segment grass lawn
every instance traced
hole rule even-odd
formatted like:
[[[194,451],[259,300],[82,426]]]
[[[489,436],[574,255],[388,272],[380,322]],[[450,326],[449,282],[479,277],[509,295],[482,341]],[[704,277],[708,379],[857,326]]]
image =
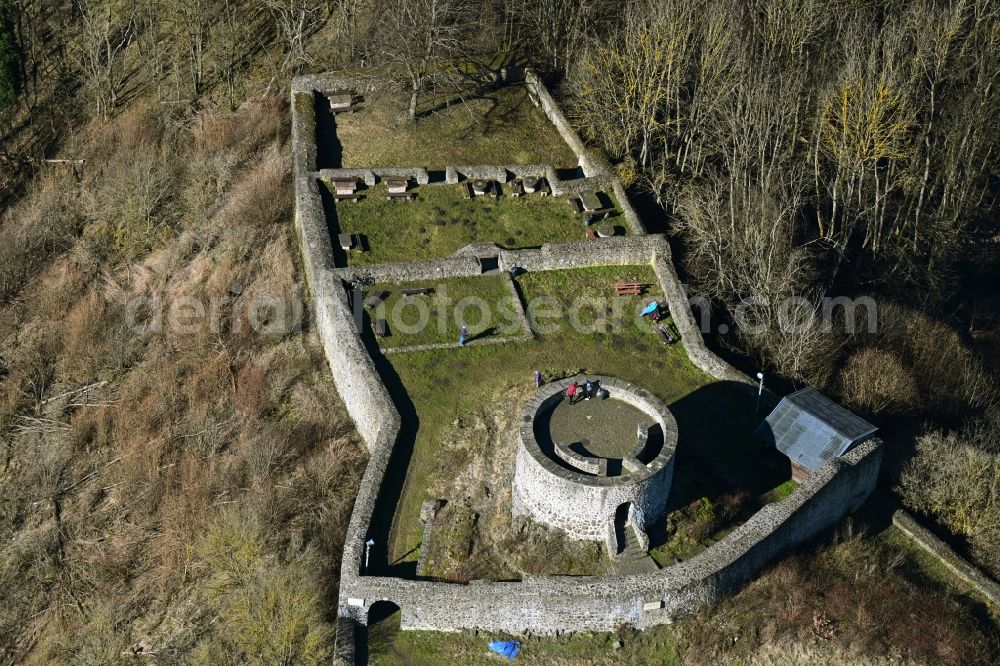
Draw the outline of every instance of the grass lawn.
[[[397,505],[388,554],[390,563],[411,567],[419,555],[422,527],[418,520],[420,504],[429,498],[426,492],[450,427],[516,390],[520,401],[532,394],[534,370],[541,370],[547,379],[584,371],[615,376],[648,388],[671,406],[680,426],[682,451],[701,446],[729,456],[733,461],[749,460],[747,474],[760,473],[757,459],[727,451],[731,447],[747,447],[754,425],[752,400],[725,382],[715,382],[692,365],[680,344],[666,346],[646,328],[627,323],[614,332],[577,331],[571,324],[571,314],[557,320],[549,318],[547,324],[561,324],[533,340],[457,350],[434,350],[391,356],[382,362],[390,387],[396,386],[406,433],[413,438],[400,444],[406,451],[397,464],[405,470],[406,480],[401,496],[388,493],[377,513],[386,516]],[[528,304],[545,295],[564,304],[574,292],[602,301],[605,309],[631,311],[661,294],[653,287],[646,296],[617,298],[610,295],[614,281],[635,280],[655,285],[654,274],[648,266],[625,266],[525,274],[517,278]],[[593,325],[597,320],[581,310],[577,320]],[[505,407],[516,411],[517,403]]]
[[[387,201],[384,186],[379,185],[363,192],[365,198],[356,202],[346,201],[335,205],[338,233],[365,234],[371,251],[352,253],[347,260],[353,265],[382,263],[445,257],[471,243],[492,242],[508,248],[538,247],[547,242],[585,239],[585,230],[581,217],[573,211],[566,197],[527,195],[520,197],[501,196],[495,200],[488,197],[464,198],[459,185],[429,185],[414,189],[417,199],[409,202]],[[611,218],[620,235],[627,233],[623,217]]]
[[[386,319],[390,335],[376,340],[383,349],[439,343],[457,343],[462,321],[466,324],[470,341],[524,333],[518,322],[519,305],[515,303],[502,276],[469,277],[396,284],[379,284],[366,289],[366,293],[388,291],[390,295],[374,311],[370,310],[372,317]],[[432,288],[432,293],[426,295],[404,296],[402,291],[411,288]]]
[[[513,663],[526,665],[565,666],[582,664],[607,665],[632,663],[653,666],[673,666],[681,663],[675,636],[667,627],[659,627],[643,632],[628,630],[587,634],[575,634],[558,638],[511,636],[466,631],[453,633],[421,631],[398,631],[399,617],[398,612],[369,629],[369,663],[375,666],[387,666],[399,664],[412,664],[416,666],[437,666],[441,664],[494,665],[507,662],[488,648],[491,640],[514,640],[522,642],[521,651]],[[622,640],[622,647],[616,651],[613,646],[617,640]]]
[[[342,148],[342,161],[344,167],[425,166],[432,169],[443,169],[447,166],[493,164],[525,164],[548,163],[561,168],[577,166],[577,159],[542,112],[530,102],[527,90],[523,85],[516,85],[459,100],[455,100],[447,107],[448,98],[428,95],[421,98],[416,122],[410,122],[406,116],[407,96],[386,94],[370,97],[361,111],[336,116],[336,133]]]

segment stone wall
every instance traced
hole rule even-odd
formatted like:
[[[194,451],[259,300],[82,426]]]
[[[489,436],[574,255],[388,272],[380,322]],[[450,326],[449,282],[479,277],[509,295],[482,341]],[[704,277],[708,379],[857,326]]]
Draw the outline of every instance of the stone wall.
[[[339,277],[348,283],[358,278],[366,282],[381,283],[398,283],[442,279],[453,277],[468,277],[482,275],[482,269],[479,259],[474,256],[453,256],[448,258],[409,262],[390,263],[342,268],[337,271]]]
[[[540,388],[525,405],[522,415],[513,486],[515,515],[528,515],[538,522],[564,531],[575,539],[600,540],[605,539],[607,520],[614,520],[617,507],[629,502],[640,511],[634,515],[645,516],[655,521],[663,515],[671,485],[678,432],[676,422],[666,405],[640,387],[613,377],[589,376],[610,393],[610,399],[619,400],[646,414],[659,425],[663,432],[663,446],[654,460],[632,472],[610,477],[590,475],[568,469],[542,451],[536,438],[537,417],[554,408],[562,399],[569,385],[578,381],[575,377],[553,382]]]
[[[450,166],[446,167],[446,183],[455,184],[465,180],[470,180],[481,179],[498,181],[502,183],[507,182],[507,168],[503,166],[491,165],[471,165],[467,166]]]
[[[589,151],[577,133],[567,120],[561,109],[537,74],[530,69],[525,71],[525,81],[532,94],[532,98],[536,101],[554,127],[576,156],[579,164],[586,176],[593,176],[610,172],[610,168],[605,158],[598,151]]]
[[[605,174],[601,173],[593,176],[571,179],[561,179],[548,177],[552,190],[553,195],[560,196],[571,194],[577,194],[587,191],[599,191],[611,187],[615,179]]]
[[[518,582],[475,581],[467,585],[373,577],[363,578],[364,604],[343,609],[358,621],[365,622],[366,608],[378,600],[389,600],[401,606],[403,629],[459,630],[470,629],[499,632],[550,634],[563,631],[610,631],[624,622],[642,629],[665,623],[715,600],[751,578],[768,560],[808,539],[860,506],[874,485],[882,450],[878,440],[870,440],[839,459],[832,460],[783,501],[766,506],[742,526],[693,559],[644,575],[588,577],[528,577]]]
[[[361,179],[368,187],[373,187],[376,183],[376,175],[374,170],[367,168],[329,168],[319,170],[318,174],[319,178],[327,180],[337,178],[341,178],[352,177]]]
[[[735,381],[755,386],[752,379],[729,364],[706,347],[703,336],[691,310],[686,291],[675,272],[668,244],[664,241],[653,258],[653,268],[667,301],[672,316],[672,320],[680,335],[681,341],[691,362],[704,372],[718,379]]]
[[[601,477],[607,476],[607,459],[587,456],[580,454],[573,450],[563,443],[557,441],[553,442],[554,452],[556,456],[575,469],[585,473]]]
[[[634,208],[624,188],[618,179],[614,179],[612,185],[612,189],[619,206],[622,210],[630,231],[634,235],[641,235],[647,232]]]
[[[563,269],[592,267],[606,265],[648,265],[654,255],[665,243],[664,238],[657,236],[631,236],[544,244],[540,249],[506,250],[499,250],[500,269],[507,270],[517,267],[530,271],[543,271]]]
[[[530,577],[518,582],[476,582],[464,585],[362,575],[365,539],[400,427],[400,418],[355,326],[343,281],[363,276],[383,283],[477,275],[483,271],[476,253],[432,261],[334,270],[332,248],[316,176],[316,92],[349,89],[364,93],[375,85],[375,80],[331,74],[297,77],[292,84],[292,154],[296,201],[295,224],[311,296],[315,324],[340,395],[370,453],[348,527],[342,558],[336,656],[341,664],[354,660],[354,622],[366,623],[368,608],[377,600],[391,600],[402,608],[402,627],[447,630],[478,628],[491,631],[550,633],[558,631],[612,630],[623,622],[646,628],[705,605],[750,579],[769,559],[809,538],[861,504],[874,487],[881,455],[879,440],[872,440],[825,465],[781,503],[768,505],[718,543],[696,557],[649,575],[593,577]],[[672,264],[669,248],[662,237],[635,237],[546,245],[537,250],[499,250],[490,255],[499,259],[501,269],[551,270],[604,265],[653,264],[690,360],[716,378],[751,381],[707,350]],[[610,169],[598,153],[588,152],[536,75],[528,71],[526,78],[534,97],[577,156],[585,176],[609,178]],[[631,230],[638,235],[643,228],[620,183],[610,180]],[[558,183],[554,169],[545,167],[551,183]],[[577,185],[592,187],[595,181],[577,181]]]
[[[920,524],[908,513],[900,508],[892,513],[892,523],[916,544],[932,556],[946,568],[982,595],[996,608],[1000,608],[1000,585],[953,551],[949,546]]]
[[[418,185],[425,185],[429,183],[429,175],[427,169],[423,167],[376,167],[373,172],[378,176],[380,180],[392,176],[408,177],[414,179]]]

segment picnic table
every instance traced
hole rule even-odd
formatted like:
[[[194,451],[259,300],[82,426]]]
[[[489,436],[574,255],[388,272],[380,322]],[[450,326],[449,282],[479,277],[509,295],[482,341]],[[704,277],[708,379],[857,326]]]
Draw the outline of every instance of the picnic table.
[[[329,179],[334,188],[334,195],[352,195],[356,192],[358,183],[358,177],[335,177]]]
[[[409,184],[409,178],[403,177],[387,177],[383,179],[390,194],[398,194],[405,193]]]
[[[586,211],[593,211],[601,209],[602,205],[597,193],[593,191],[586,191],[581,193],[579,198],[583,208]]]
[[[329,92],[327,95],[331,112],[335,114],[341,111],[345,111],[350,109],[353,103],[353,91],[347,90]]]
[[[643,284],[636,282],[623,282],[614,284],[615,296],[640,295],[644,288]]]
[[[370,293],[364,301],[365,307],[374,308],[381,304],[389,295],[388,291],[381,290]]]

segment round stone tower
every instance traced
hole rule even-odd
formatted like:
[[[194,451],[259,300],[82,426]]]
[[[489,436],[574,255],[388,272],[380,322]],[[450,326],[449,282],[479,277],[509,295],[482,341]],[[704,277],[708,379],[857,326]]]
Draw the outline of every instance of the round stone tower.
[[[542,386],[526,404],[523,410],[513,487],[513,513],[562,530],[575,539],[614,541],[614,528],[629,522],[640,532],[663,515],[671,485],[677,439],[677,423],[664,403],[638,386],[606,375],[562,380]],[[583,394],[582,382],[588,378],[597,388],[588,400]],[[566,395],[567,388],[575,382],[580,388],[574,405]]]

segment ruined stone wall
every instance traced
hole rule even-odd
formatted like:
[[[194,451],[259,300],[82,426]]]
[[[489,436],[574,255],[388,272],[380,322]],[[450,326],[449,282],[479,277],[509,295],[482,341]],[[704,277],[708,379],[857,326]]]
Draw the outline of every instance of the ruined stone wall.
[[[718,379],[735,381],[754,386],[753,380],[719,357],[706,346],[699,326],[695,319],[684,287],[675,271],[668,243],[664,241],[655,252],[652,262],[653,268],[668,303],[673,322],[679,332],[683,346],[693,364],[704,372]]]
[[[537,74],[529,69],[525,71],[525,82],[539,106],[578,159],[578,163],[586,176],[594,176],[610,172],[610,168],[605,158],[597,151],[588,150],[584,143],[565,117],[561,109]]]
[[[526,404],[522,413],[519,445],[516,458],[513,488],[515,515],[528,515],[539,522],[564,531],[574,538],[589,540],[605,539],[607,520],[613,520],[617,509],[621,504],[630,503],[639,509],[637,515],[646,516],[655,521],[663,515],[671,485],[678,432],[676,422],[666,405],[640,387],[616,378],[590,375],[614,399],[621,401],[644,413],[659,425],[663,433],[663,446],[654,460],[632,472],[614,476],[591,476],[565,468],[542,451],[536,438],[536,420],[562,400],[569,385],[577,381],[575,377],[549,383],[538,390]]]
[[[605,265],[648,265],[656,251],[665,244],[664,238],[657,236],[631,236],[544,244],[540,249],[502,250],[498,252],[501,270],[510,270],[517,267],[530,271],[543,271],[563,269],[593,267]]]
[[[476,628],[492,631],[550,633],[558,631],[610,630],[625,622],[644,629],[701,607],[750,579],[769,559],[815,535],[860,505],[874,487],[881,455],[881,443],[873,439],[825,465],[782,502],[766,506],[735,531],[698,556],[649,575],[593,577],[531,577],[519,582],[476,582],[464,585],[361,575],[367,532],[400,427],[400,418],[355,327],[343,280],[363,275],[382,282],[421,280],[481,274],[477,252],[434,261],[333,270],[333,252],[316,178],[316,92],[350,89],[362,92],[372,87],[372,80],[326,74],[295,78],[292,85],[292,148],[296,204],[295,222],[318,332],[338,390],[370,453],[344,541],[336,653],[342,664],[354,659],[352,622],[366,622],[367,609],[377,600],[391,600],[402,608],[402,628],[448,630]],[[614,264],[653,264],[689,358],[704,371],[721,379],[750,380],[717,357],[705,346],[663,237],[632,237],[547,245],[537,250],[497,250],[488,256],[499,257],[500,269],[550,270]],[[574,151],[587,177],[610,173],[600,156],[588,152],[536,75],[528,71],[527,81],[540,105]],[[611,182],[633,234],[641,231],[641,224],[619,183]]]
[[[587,577],[528,577],[519,582],[497,582],[475,581],[467,585],[373,577],[364,577],[364,604],[345,610],[359,621],[365,621],[366,608],[379,599],[390,600],[401,606],[403,629],[458,630],[462,629],[549,634],[559,631],[608,631],[625,622],[644,629],[696,610],[750,579],[769,559],[797,545],[839,520],[845,512],[858,508],[874,486],[881,454],[880,441],[871,440],[838,459],[832,460],[782,502],[766,506],[742,526],[695,558],[646,575]]]
[[[474,256],[453,256],[448,258],[419,261],[391,263],[343,268],[337,271],[339,277],[348,282],[357,279],[372,283],[396,283],[443,279],[453,277],[468,277],[481,275],[483,271],[479,260]]]
[[[361,179],[368,187],[373,187],[376,183],[376,175],[374,170],[367,168],[329,168],[319,170],[318,175],[320,179],[328,179],[352,177]]]

